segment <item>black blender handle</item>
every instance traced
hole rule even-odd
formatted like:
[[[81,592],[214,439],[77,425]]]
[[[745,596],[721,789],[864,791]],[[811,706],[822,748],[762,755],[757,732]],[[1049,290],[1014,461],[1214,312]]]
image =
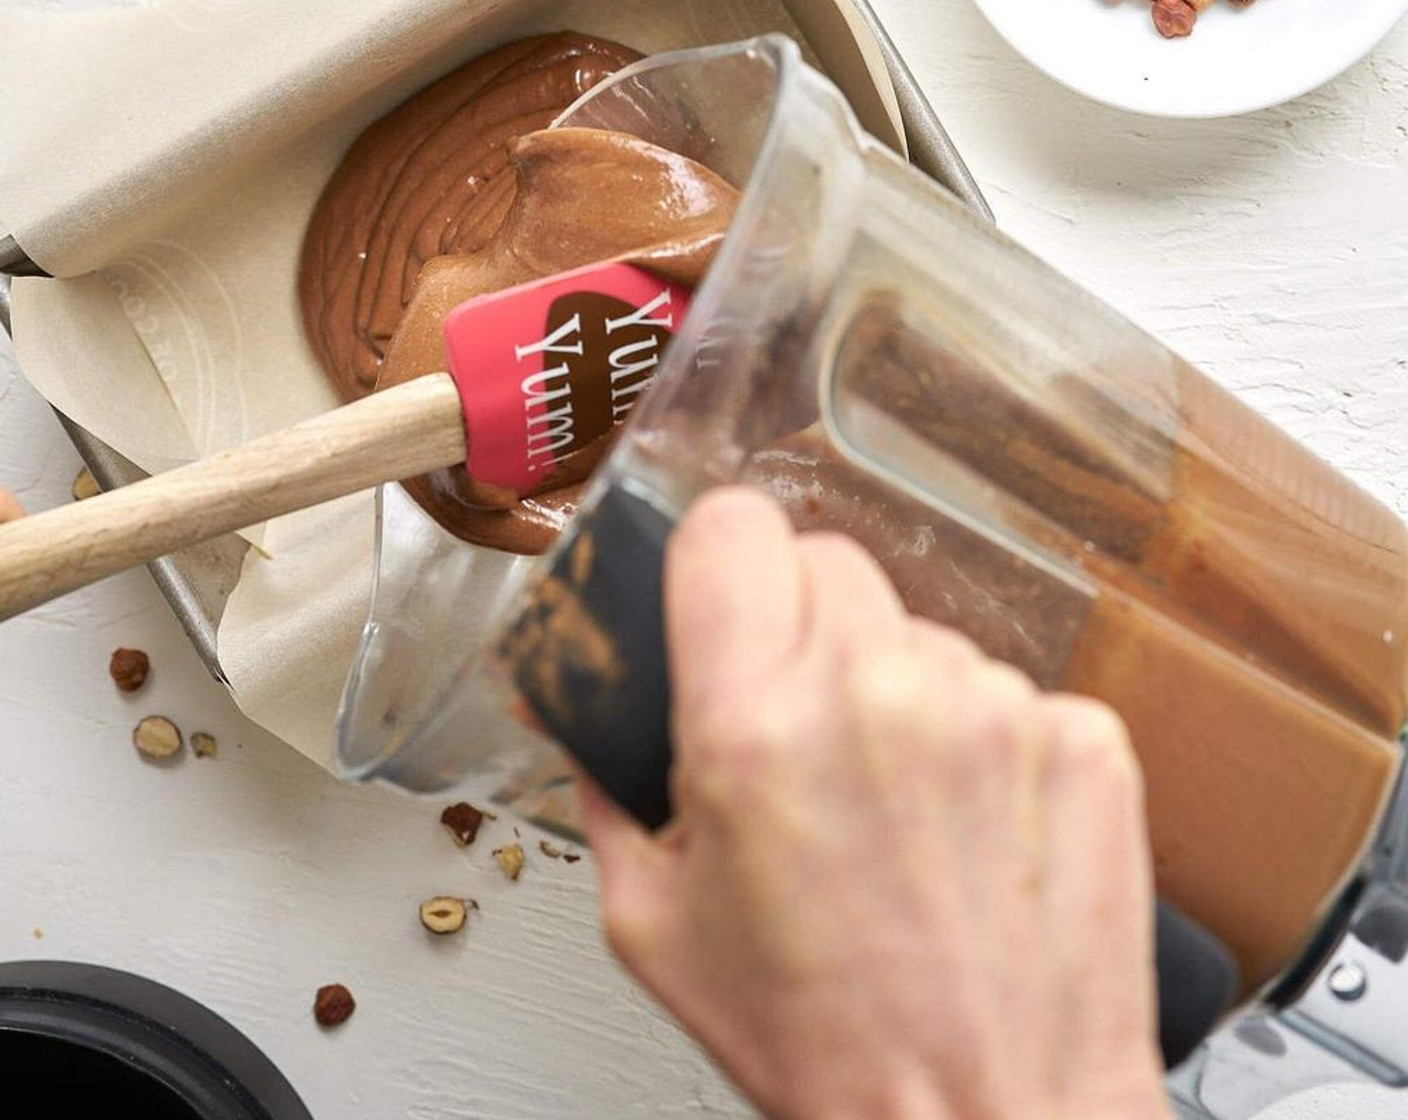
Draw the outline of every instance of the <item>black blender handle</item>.
[[[1157,980],[1159,1043],[1166,1069],[1172,1069],[1187,1059],[1230,1009],[1241,985],[1240,973],[1228,947],[1208,930],[1163,900],[1157,898],[1155,920],[1155,959]]]
[[[645,499],[617,486],[577,520],[575,545],[560,552],[549,578],[557,593],[539,596],[524,610],[501,650],[524,698],[547,729],[608,794],[649,828],[661,827],[671,816],[668,777],[672,754],[669,722],[670,696],[664,631],[662,586],[665,543],[675,520]],[[1156,960],[1158,979],[1160,1044],[1167,1069],[1188,1057],[1229,1008],[1240,984],[1237,969],[1226,947],[1203,928],[1160,899],[1156,915]],[[604,673],[602,658],[573,656],[571,650],[544,648],[544,643],[563,642],[564,628],[551,623],[564,586],[593,630],[608,637],[613,654]],[[551,674],[541,672],[544,662],[554,665]]]

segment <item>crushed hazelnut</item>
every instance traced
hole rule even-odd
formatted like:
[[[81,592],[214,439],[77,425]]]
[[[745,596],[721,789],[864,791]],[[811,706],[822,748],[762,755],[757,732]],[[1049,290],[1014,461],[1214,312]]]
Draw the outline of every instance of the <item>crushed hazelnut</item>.
[[[564,853],[563,858],[566,863],[573,864],[580,861],[582,857],[580,853],[568,851]]]
[[[135,727],[132,734],[132,741],[137,750],[146,757],[156,759],[165,759],[171,757],[181,750],[182,742],[181,732],[173,722],[164,716],[154,715],[143,718]]]
[[[190,737],[190,742],[194,755],[201,758],[209,757],[213,758],[217,756],[218,744],[215,737],[205,732],[194,732]]]
[[[356,1003],[349,990],[343,984],[330,984],[319,988],[316,993],[314,1007],[314,1016],[319,1025],[326,1027],[336,1026],[346,1021],[352,1014],[356,1007]]]
[[[447,807],[441,814],[440,820],[459,846],[467,846],[475,840],[486,814],[465,802],[460,802]]]
[[[525,855],[521,844],[514,843],[493,849],[493,855],[504,875],[510,880],[515,881],[519,879],[525,863]]]
[[[120,647],[111,654],[109,665],[109,674],[119,690],[126,692],[137,691],[146,681],[150,671],[150,663],[148,655],[142,650]]]
[[[71,486],[71,495],[75,501],[80,501],[97,496],[102,491],[88,467],[84,466],[76,475]]]
[[[33,936],[35,940],[42,940],[44,936],[44,932],[41,927],[35,926],[33,930]]]
[[[458,932],[465,924],[469,910],[478,908],[476,901],[444,896],[438,896],[421,903],[419,910],[420,921],[426,929],[438,935],[444,935]]]
[[[539,848],[543,855],[553,859],[561,859],[565,853],[559,845],[545,839],[539,841]]]

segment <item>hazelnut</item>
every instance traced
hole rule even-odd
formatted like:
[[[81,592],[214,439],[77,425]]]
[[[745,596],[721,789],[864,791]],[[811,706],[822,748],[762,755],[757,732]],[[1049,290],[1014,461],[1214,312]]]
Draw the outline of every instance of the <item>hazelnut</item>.
[[[215,737],[205,732],[194,732],[190,737],[190,742],[194,755],[201,758],[209,757],[213,758],[217,756],[218,744]]]
[[[553,859],[561,859],[565,853],[559,845],[545,839],[539,841],[539,850],[546,856]]]
[[[465,846],[473,843],[486,814],[465,802],[459,802],[448,807],[441,813],[440,820],[450,833],[458,845]]]
[[[140,688],[146,681],[150,671],[149,657],[144,651],[126,648],[117,648],[111,655],[109,665],[109,674],[120,691],[133,692]]]
[[[319,988],[316,993],[314,1007],[314,1016],[319,1025],[326,1027],[336,1026],[346,1021],[352,1014],[357,1004],[349,991],[343,984],[330,984]]]
[[[101,493],[101,489],[88,467],[84,466],[76,475],[71,486],[71,495],[75,501],[82,501],[96,496]]]
[[[524,851],[521,844],[516,843],[493,849],[492,853],[500,868],[506,877],[513,881],[518,880],[524,867],[525,859]]]
[[[1197,18],[1197,9],[1187,0],[1155,0],[1152,11],[1153,19],[1158,32],[1166,38],[1185,37],[1191,34]]]
[[[465,924],[469,908],[478,909],[475,901],[445,896],[438,896],[421,903],[419,910],[420,921],[427,930],[438,935],[444,935],[458,932]]]
[[[154,759],[167,759],[179,752],[182,745],[182,736],[177,726],[165,716],[154,715],[143,718],[135,727],[132,734],[132,743],[142,755]]]

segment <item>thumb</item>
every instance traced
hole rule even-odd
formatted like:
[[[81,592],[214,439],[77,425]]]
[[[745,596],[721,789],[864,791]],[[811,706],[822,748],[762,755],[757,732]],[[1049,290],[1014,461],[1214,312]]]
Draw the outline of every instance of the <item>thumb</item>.
[[[652,835],[618,805],[591,778],[579,773],[578,788],[583,830],[597,861],[601,915],[611,949],[634,971],[668,918],[677,845],[666,839]]]
[[[17,520],[25,516],[24,511],[19,502],[9,490],[0,489],[0,523]]]
[[[590,777],[578,770],[577,787],[583,831],[596,859],[604,893],[611,884],[637,876],[661,858],[656,841],[637,821],[624,810]]]

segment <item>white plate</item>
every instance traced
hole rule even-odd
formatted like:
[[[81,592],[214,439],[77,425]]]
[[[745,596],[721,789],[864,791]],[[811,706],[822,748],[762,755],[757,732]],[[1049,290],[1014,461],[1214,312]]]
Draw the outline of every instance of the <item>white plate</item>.
[[[1192,36],[1168,41],[1156,33],[1150,16],[1151,0],[974,0],[996,29],[1017,51],[1056,80],[1098,101],[1143,113],[1176,117],[1216,117],[1248,112],[1284,102],[1320,86],[1364,56],[1408,10],[1408,0],[1259,0],[1244,10],[1221,0],[1200,15]]]

